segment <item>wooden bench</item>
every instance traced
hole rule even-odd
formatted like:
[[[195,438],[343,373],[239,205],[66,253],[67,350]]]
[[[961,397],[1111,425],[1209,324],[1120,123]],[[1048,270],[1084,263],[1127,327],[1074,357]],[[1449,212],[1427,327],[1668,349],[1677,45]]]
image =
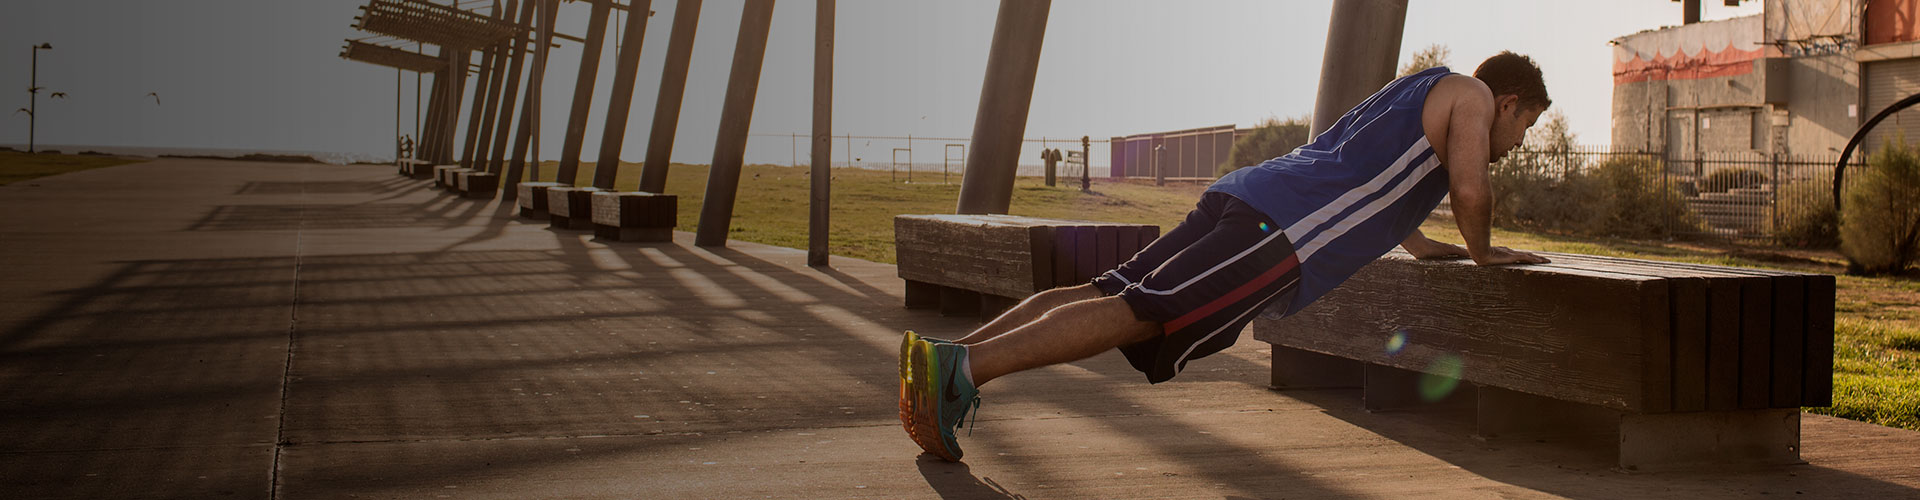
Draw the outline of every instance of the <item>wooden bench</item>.
[[[604,191],[594,187],[556,186],[547,189],[548,213],[549,228],[558,229],[585,230],[594,230],[592,217],[593,209],[592,197],[594,193]]]
[[[667,242],[672,240],[672,233],[677,221],[677,196],[644,192],[624,192],[600,191],[591,193],[592,220],[596,239],[623,241]]]
[[[450,189],[457,181],[453,174],[453,172],[464,168],[456,164],[449,164],[447,165],[437,165],[432,167],[432,171],[435,182],[435,186],[444,189]]]
[[[498,174],[478,170],[466,169],[454,170],[456,178],[456,191],[464,198],[484,198],[491,199],[499,189],[499,179]]]
[[[432,177],[432,164],[423,160],[413,159],[403,159],[396,162],[398,169],[400,175],[415,179],[428,179]]]
[[[1001,215],[901,215],[894,218],[898,275],[906,281],[906,308],[939,308],[943,315],[977,315],[990,319],[1037,291],[1085,283],[1096,276],[1118,266],[1160,235],[1159,226],[1050,219]]]
[[[539,220],[544,220],[548,218],[549,201],[547,192],[550,188],[567,186],[564,184],[553,182],[521,182],[516,185],[516,198],[519,209],[518,213],[521,217]]]
[[[1479,268],[1467,260],[1420,261],[1397,251],[1374,262],[1320,300],[1292,317],[1277,319],[1271,309],[1253,323],[1254,338],[1273,344],[1274,388],[1360,387],[1366,408],[1381,410],[1450,403],[1473,407],[1480,436],[1616,434],[1618,466],[1632,471],[1708,463],[1798,463],[1800,407],[1831,405],[1835,279],[1831,276],[1551,253],[1552,264]],[[1450,395],[1433,388],[1460,383]]]

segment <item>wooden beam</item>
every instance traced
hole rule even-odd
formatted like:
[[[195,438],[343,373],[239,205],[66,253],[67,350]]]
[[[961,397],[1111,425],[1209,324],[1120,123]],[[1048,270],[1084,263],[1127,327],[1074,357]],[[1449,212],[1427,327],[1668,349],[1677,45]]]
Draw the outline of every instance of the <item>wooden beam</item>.
[[[696,235],[696,245],[706,247],[724,246],[728,236],[751,119],[762,68],[774,5],[773,0],[748,0],[742,16],[717,138]]]

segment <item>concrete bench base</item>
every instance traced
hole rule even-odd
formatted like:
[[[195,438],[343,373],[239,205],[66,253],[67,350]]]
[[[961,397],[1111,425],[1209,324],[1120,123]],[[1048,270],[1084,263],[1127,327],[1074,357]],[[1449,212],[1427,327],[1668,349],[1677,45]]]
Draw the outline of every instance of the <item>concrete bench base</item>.
[[[1425,411],[1471,413],[1475,438],[1485,441],[1549,441],[1586,444],[1599,443],[1623,471],[1653,471],[1725,466],[1785,465],[1803,463],[1799,456],[1800,410],[1793,408],[1657,413],[1628,412],[1542,396],[1275,345],[1272,388],[1283,390],[1338,388],[1361,388],[1361,406],[1371,412]]]
[[[455,167],[442,171],[443,177],[441,187],[447,191],[457,194],[462,193],[461,182],[461,177],[472,174],[476,171],[466,167]]]
[[[623,192],[601,191],[591,193],[592,219],[596,238],[601,240],[660,242],[671,241],[673,229],[677,219],[677,196],[644,192]]]
[[[557,229],[586,230],[594,230],[592,219],[592,194],[603,191],[598,188],[588,187],[558,186],[547,188],[548,214],[549,227]]]
[[[562,187],[566,185],[554,182],[521,182],[516,185],[518,212],[520,217],[538,220],[548,220],[548,189],[555,187]]]
[[[400,175],[414,179],[427,179],[432,178],[433,173],[431,164],[423,161],[415,160],[402,160],[398,163],[398,171]]]
[[[436,187],[447,188],[451,182],[454,182],[454,178],[450,176],[450,171],[462,168],[458,165],[436,165],[432,167],[432,174]]]
[[[481,171],[458,171],[457,176],[458,191],[464,198],[480,198],[491,199],[498,191],[499,178],[497,174]]]

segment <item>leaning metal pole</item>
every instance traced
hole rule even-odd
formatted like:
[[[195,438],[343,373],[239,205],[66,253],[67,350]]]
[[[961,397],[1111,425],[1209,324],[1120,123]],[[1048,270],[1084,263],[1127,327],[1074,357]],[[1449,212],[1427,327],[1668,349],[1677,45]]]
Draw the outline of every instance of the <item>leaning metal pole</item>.
[[[571,110],[562,146],[562,154],[558,168],[556,182],[566,185],[577,185],[577,173],[594,87],[611,6],[609,1],[593,1],[586,40],[578,72]]]
[[[658,193],[664,192],[678,123],[702,0],[679,0],[676,4],[669,42],[665,59],[639,186],[640,191]]]
[[[521,125],[516,136],[507,172],[502,181],[504,191],[502,197],[506,200],[517,199],[518,185],[523,180],[529,147],[538,132],[539,116],[541,105],[541,92],[547,60],[548,50],[552,40],[553,25],[559,0],[540,0],[538,11],[539,24],[535,47],[534,61],[522,110]],[[534,155],[535,175],[528,177],[537,180],[538,160],[537,150]]]
[[[1002,0],[999,8],[959,198],[957,214],[1004,214],[1008,211],[1041,52],[1051,0]]]
[[[704,247],[725,246],[747,142],[750,122],[766,48],[774,5],[774,0],[748,0],[743,12],[715,146],[711,168],[699,220],[695,244]]]
[[[513,140],[509,135],[512,129],[515,108],[522,81],[522,75],[525,62],[524,58],[529,35],[525,30],[510,40],[507,85],[504,90],[492,142],[487,146],[491,149],[485,169],[491,173],[502,174],[508,147]],[[523,6],[514,6],[519,0],[509,0],[509,10],[520,9],[516,25],[525,27],[531,23],[535,9],[535,0],[528,0]],[[500,186],[507,192],[516,192],[515,184],[504,183]],[[522,123],[523,129],[527,125]]]
[[[809,205],[809,245],[807,264],[813,267],[829,266],[829,233],[831,162],[831,131],[833,104],[833,74],[836,0],[817,0],[816,13],[811,151],[811,187]]]
[[[501,113],[499,108],[503,100],[502,92],[507,74],[510,56],[514,50],[513,43],[515,39],[501,41],[495,48],[493,60],[490,69],[491,77],[487,80],[486,105],[477,142],[473,145],[474,152],[470,155],[475,159],[470,167],[483,172],[488,172],[488,166],[494,162],[492,154],[496,123]],[[494,4],[497,19],[507,20],[512,12],[518,9],[518,0],[508,0],[506,7],[502,10],[497,0]]]
[[[490,102],[489,89],[494,80],[493,67],[498,51],[497,47],[487,47],[481,50],[480,70],[473,86],[474,100],[470,111],[462,148],[460,152],[460,165],[464,168],[471,168],[474,164],[478,142],[484,126],[486,107]]]
[[[1395,74],[1407,8],[1407,0],[1336,0],[1333,6],[1309,138],[1317,136],[1328,128],[1350,109],[1392,80]]]
[[[623,148],[624,138],[628,121],[648,17],[651,7],[651,0],[632,0],[621,46],[623,50],[616,55],[618,59],[592,186],[603,189],[614,189],[619,166],[619,156]]]

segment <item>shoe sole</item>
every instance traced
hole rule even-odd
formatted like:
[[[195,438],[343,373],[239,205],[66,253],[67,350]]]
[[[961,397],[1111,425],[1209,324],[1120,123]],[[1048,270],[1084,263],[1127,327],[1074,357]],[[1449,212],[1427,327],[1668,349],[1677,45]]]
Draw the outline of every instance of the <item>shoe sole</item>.
[[[938,414],[938,395],[935,388],[940,387],[937,359],[933,353],[931,343],[917,340],[909,358],[915,371],[912,383],[913,403],[913,425],[910,434],[916,443],[925,451],[947,461],[956,462],[960,461],[960,454],[948,450],[940,433],[940,418]]]
[[[918,341],[918,337],[913,331],[907,331],[903,336],[900,355],[900,388],[899,403],[900,419],[904,430],[911,435],[913,431],[914,412],[913,408],[911,387],[912,373],[911,353],[914,344]]]

